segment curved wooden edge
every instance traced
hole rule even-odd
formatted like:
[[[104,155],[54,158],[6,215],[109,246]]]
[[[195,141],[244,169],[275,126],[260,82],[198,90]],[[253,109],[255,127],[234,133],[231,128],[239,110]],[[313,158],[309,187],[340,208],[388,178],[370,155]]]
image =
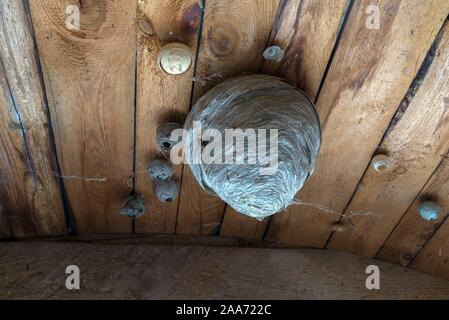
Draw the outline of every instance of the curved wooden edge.
[[[130,243],[138,237],[99,237],[89,239],[81,237],[77,241],[107,241],[113,245],[93,243],[39,242],[0,242],[0,299],[7,299],[447,299],[449,295],[449,282],[435,277],[389,263],[349,254],[317,249],[234,248],[223,246],[177,245],[154,245]],[[80,268],[81,290],[70,291],[65,288],[66,277],[65,270],[68,265],[76,265]],[[367,266],[378,266],[380,273],[380,290],[370,290],[366,289]],[[222,239],[220,243],[231,244],[230,240]]]

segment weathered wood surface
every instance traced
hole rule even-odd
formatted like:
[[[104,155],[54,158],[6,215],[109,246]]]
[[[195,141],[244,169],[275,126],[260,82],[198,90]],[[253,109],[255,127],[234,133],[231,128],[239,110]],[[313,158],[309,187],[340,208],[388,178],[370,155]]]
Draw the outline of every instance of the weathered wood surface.
[[[448,218],[449,208],[449,153],[429,182],[421,192],[417,199],[392,234],[380,252],[379,257],[386,260],[397,261],[399,255],[403,264],[408,263],[412,267],[427,273],[435,275],[449,280],[449,222]],[[423,199],[431,199],[438,202],[441,207],[440,218],[433,222],[426,222],[417,217],[417,208],[419,201]]]
[[[149,27],[138,30],[137,108],[136,157],[136,191],[145,197],[147,210],[147,214],[136,222],[136,233],[175,233],[178,205],[178,199],[168,204],[161,203],[154,195],[152,180],[148,174],[147,169],[151,161],[158,157],[166,157],[170,155],[159,152],[156,140],[156,128],[166,122],[178,122],[182,124],[189,110],[194,71],[194,65],[186,74],[179,76],[166,75],[157,65],[157,55],[160,48],[170,42],[180,42],[189,46],[196,57],[198,33],[202,11],[197,0],[179,1],[165,0],[163,1],[153,1],[139,2],[138,9],[139,9],[138,20]],[[179,182],[181,178],[182,166],[176,166],[174,179]]]
[[[3,211],[3,209],[1,203],[0,204],[0,239],[7,238],[11,237],[11,233],[9,227],[7,223],[6,217]]]
[[[277,45],[284,50],[285,55],[281,62],[269,61],[265,60],[262,67],[262,73],[283,77],[300,88],[314,101],[316,98],[339,33],[349,2],[345,0],[336,0],[317,1],[313,0],[295,1],[284,0],[280,2],[275,25],[272,32],[269,46]],[[254,239],[263,239],[270,220],[269,217],[261,222],[238,213],[228,205],[226,210],[221,231],[222,235]]]
[[[136,48],[136,0],[116,1],[83,1],[81,6],[79,1],[34,0],[29,2],[41,60],[57,149],[57,153],[68,197],[68,203],[74,214],[80,232],[131,232],[131,221],[126,217],[121,216],[117,213],[133,187],[133,148]],[[80,30],[66,27],[66,10],[69,5],[79,6],[80,15]]]
[[[261,72],[284,78],[295,84],[307,94],[312,100],[316,98],[326,69],[337,39],[338,34],[342,26],[343,19],[349,4],[349,0],[322,0],[318,1],[310,0],[295,1],[283,0],[280,5],[275,25],[272,32],[269,46],[275,45],[283,48],[285,56],[281,62],[265,61]]]
[[[263,59],[262,55],[266,47],[274,22],[279,0],[245,0],[241,1],[219,0],[207,0],[205,8],[201,44],[197,64],[197,70],[193,101],[194,102],[209,89],[222,80],[236,76],[246,72],[259,72]],[[176,232],[180,234],[202,234],[206,235],[217,234],[221,225],[226,204],[217,197],[211,195],[202,190],[188,167],[184,166]]]
[[[449,231],[449,224],[447,219],[440,227],[436,233],[428,241],[412,263],[409,266],[427,273],[435,275],[442,278],[449,279],[449,241],[448,237]],[[448,208],[446,200],[443,204],[444,206],[445,212],[447,215],[447,208]],[[447,192],[445,195],[447,200]],[[448,174],[446,171],[446,177]]]
[[[331,252],[326,250],[286,250],[200,247],[196,246],[101,245],[72,243],[1,243],[0,248],[0,298],[5,299],[200,299],[410,299],[447,299],[449,295],[449,285],[447,281],[388,263],[342,253]],[[68,265],[77,265],[80,270],[80,290],[70,291],[65,288],[66,277],[65,270]],[[380,270],[380,290],[367,290],[365,283],[368,276],[365,272],[368,265],[377,265]]]
[[[401,218],[439,165],[449,150],[449,118],[448,105],[446,99],[449,95],[449,28],[447,23],[436,46],[435,57],[428,70],[422,70],[425,75],[419,88],[411,88],[416,94],[409,93],[400,110],[397,122],[390,130],[379,147],[379,152],[387,153],[391,162],[386,170],[379,172],[370,167],[365,174],[351,201],[344,214],[351,219],[353,225],[349,224],[339,232],[335,232],[329,242],[328,247],[332,249],[344,251],[370,256],[375,256]],[[342,223],[348,223],[343,217]]]
[[[412,204],[383,245],[377,256],[380,259],[408,266],[432,237],[434,234],[447,219],[449,211],[449,158],[445,158],[432,177],[416,198]],[[439,218],[434,221],[426,221],[420,217],[418,209],[422,202],[431,199],[436,202],[442,207]],[[432,269],[432,266],[423,263],[422,271],[426,271],[426,267]],[[439,254],[439,249],[443,250],[443,246],[435,248],[438,257],[443,258]],[[446,278],[449,278],[449,273]]]
[[[188,246],[228,247],[262,248],[293,249],[303,249],[296,246],[287,244],[281,244],[265,241],[250,239],[243,239],[227,237],[217,236],[189,235],[157,234],[80,234],[78,235],[70,235],[55,237],[23,238],[19,239],[20,242],[76,242],[94,244],[125,244],[165,245]]]
[[[24,6],[23,1],[3,0],[0,4],[0,77],[0,124],[0,205],[3,209],[0,213],[0,236],[13,236],[17,237],[45,235],[60,235],[66,233],[66,224],[62,202],[57,167],[53,154],[46,98],[39,70],[39,66],[32,27],[29,18],[28,8]]]
[[[366,10],[372,1],[355,1],[332,64],[317,102],[317,106],[323,126],[323,141],[315,173],[297,196],[303,204],[290,207],[287,213],[282,213],[272,219],[267,236],[268,240],[292,243],[315,247],[324,247],[339,221],[385,132],[389,123],[417,73],[426,55],[449,12],[449,1],[383,1],[378,3],[380,14],[380,30],[366,28],[367,17]]]

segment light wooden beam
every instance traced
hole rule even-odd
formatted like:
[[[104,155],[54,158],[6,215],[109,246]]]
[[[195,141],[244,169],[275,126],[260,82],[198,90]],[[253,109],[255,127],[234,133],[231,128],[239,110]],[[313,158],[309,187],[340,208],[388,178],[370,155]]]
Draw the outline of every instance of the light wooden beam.
[[[134,116],[136,51],[136,22],[137,0],[115,1],[83,1],[81,6],[77,0],[34,0],[29,2],[41,60],[55,137],[57,153],[65,186],[67,190],[68,204],[73,212],[80,232],[113,232],[122,233],[131,232],[131,220],[117,213],[133,188]],[[80,26],[71,23],[68,13],[76,14],[79,10]],[[71,4],[73,10],[67,10]]]
[[[181,299],[446,299],[449,295],[449,285],[447,281],[388,263],[343,253],[338,253],[325,250],[286,250],[188,246],[160,246],[120,244],[109,245],[74,243],[0,243],[0,299],[7,299]],[[66,268],[70,265],[77,265],[80,271],[80,290],[70,291],[66,289]],[[380,290],[368,290],[366,286],[367,277],[366,268],[371,265],[379,266],[380,273]]]
[[[42,235],[60,235],[66,233],[67,228],[62,201],[62,196],[51,135],[46,98],[40,73],[40,69],[28,9],[21,0],[1,0],[0,5],[0,170],[0,208],[0,236],[28,237]]]
[[[369,24],[367,9],[373,2],[369,0],[355,1],[336,53],[317,102],[317,106],[323,126],[323,143],[318,159],[315,173],[297,196],[302,205],[291,206],[286,213],[281,213],[272,219],[267,235],[268,240],[292,243],[315,247],[325,247],[333,231],[340,229],[338,223],[372,158],[394,115],[417,73],[427,53],[443,24],[449,12],[449,2],[444,0],[422,1],[403,1],[385,0],[377,3],[380,15],[380,22],[378,30]]]

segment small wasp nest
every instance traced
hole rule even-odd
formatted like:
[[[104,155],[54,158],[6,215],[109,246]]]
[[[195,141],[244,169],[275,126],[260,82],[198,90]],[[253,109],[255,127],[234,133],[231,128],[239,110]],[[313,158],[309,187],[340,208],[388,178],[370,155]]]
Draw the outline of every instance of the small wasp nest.
[[[151,162],[149,168],[148,167],[149,174],[153,181],[158,182],[163,181],[167,181],[171,179],[173,175],[173,169],[171,163],[168,161],[160,159],[156,159]]]
[[[162,47],[159,52],[157,57],[157,61],[158,65],[162,71],[170,75],[180,75],[184,74],[189,71],[193,63],[194,58],[192,52],[189,47],[181,43],[171,43]]]
[[[157,143],[160,149],[166,151],[170,151],[178,142],[171,139],[171,135],[173,131],[181,128],[180,124],[174,123],[166,123],[157,129]]]
[[[171,180],[167,181],[162,181],[155,184],[155,193],[156,197],[162,202],[167,203],[174,201],[178,196],[179,194],[179,187],[177,183]]]
[[[137,194],[135,194],[128,197],[125,202],[122,209],[120,210],[120,214],[129,217],[133,219],[139,218],[145,214],[145,207],[144,198]]]
[[[278,46],[272,46],[270,47],[269,47],[264,51],[263,56],[266,60],[272,61],[279,62],[283,59],[284,55],[284,51]]]
[[[419,212],[422,218],[427,221],[433,221],[437,220],[440,213],[441,209],[439,205],[433,201],[425,201],[419,208]]]
[[[387,170],[391,162],[390,158],[386,155],[382,154],[377,154],[373,159],[371,164],[374,170],[380,172]]]

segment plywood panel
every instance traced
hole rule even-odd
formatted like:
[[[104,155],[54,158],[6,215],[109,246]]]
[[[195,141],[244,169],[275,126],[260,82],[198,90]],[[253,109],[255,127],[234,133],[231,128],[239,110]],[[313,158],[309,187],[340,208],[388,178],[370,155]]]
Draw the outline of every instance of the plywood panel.
[[[327,246],[332,249],[351,252],[363,255],[374,256],[380,248],[415,198],[438,166],[449,149],[449,117],[448,106],[445,98],[449,96],[449,29],[445,29],[435,54],[435,58],[426,75],[418,89],[412,86],[412,90],[417,90],[415,97],[406,97],[412,100],[408,106],[406,101],[402,107],[408,109],[399,111],[402,116],[388,134],[379,148],[383,153],[388,153],[391,163],[386,170],[379,172],[370,167],[365,174],[351,202],[345,212],[345,216],[354,215],[351,219],[353,226],[348,226],[341,231],[334,233]]]
[[[449,158],[445,158],[435,173],[417,197],[401,220],[382,247],[377,256],[380,259],[404,265],[409,265],[438,229],[442,223],[446,223],[449,210]],[[439,218],[434,221],[426,221],[420,217],[418,209],[422,202],[430,199],[437,202],[441,207],[441,212]],[[428,268],[432,269],[432,266],[427,266],[423,263],[423,272]],[[438,249],[437,256],[439,256]]]
[[[44,90],[40,76],[32,28],[29,20],[28,9],[22,1],[5,0],[0,3],[0,35],[1,81],[1,142],[0,178],[1,182],[0,193],[0,203],[3,208],[0,220],[8,224],[8,228],[0,227],[0,236],[11,235],[17,237],[45,235],[58,235],[66,233],[66,224],[62,202],[58,174],[51,143],[48,114]]]
[[[118,211],[132,189],[133,161],[133,146],[136,46],[136,0],[93,1],[57,0],[34,1],[30,2],[33,22],[43,69],[53,128],[55,134],[58,157],[67,192],[69,204],[75,216],[80,232],[131,232],[131,221],[127,218],[119,215]],[[80,30],[66,27],[66,10],[68,5],[80,6]]]
[[[239,75],[245,72],[258,72],[261,66],[263,54],[273,26],[279,1],[267,0],[246,0],[242,1],[220,0],[207,0],[206,4],[201,43],[201,47],[198,58],[197,71],[193,102],[219,81]],[[225,204],[218,198],[208,194],[199,186],[189,168],[184,165],[180,202],[178,214],[177,233],[184,234],[216,234],[221,223],[225,208]]]
[[[324,247],[352,196],[395,112],[417,73],[425,56],[448,14],[449,3],[443,0],[425,1],[386,1],[378,2],[380,17],[379,30],[367,27],[367,7],[373,3],[366,0],[355,2],[331,67],[318,100],[317,106],[323,126],[323,144],[317,163],[316,172],[297,196],[303,204],[290,207],[287,213],[281,214],[272,219],[266,239],[315,247]]]
[[[166,156],[159,152],[156,142],[156,131],[158,126],[168,121],[176,121],[182,124],[189,110],[194,71],[194,66],[186,74],[179,76],[170,76],[161,71],[157,65],[157,55],[160,48],[164,45],[171,42],[182,42],[191,48],[193,55],[196,55],[198,32],[202,11],[197,0],[179,1],[166,0],[162,1],[155,1],[139,2],[139,21],[148,27],[138,31],[138,54],[137,93],[136,172],[136,191],[144,196],[146,201],[147,214],[136,222],[136,233],[175,233],[178,204],[178,200],[165,204],[158,201],[153,192],[153,183],[147,172],[148,165],[154,158]],[[176,166],[174,179],[180,182],[182,166]]]
[[[349,4],[348,0],[336,0],[317,1],[313,0],[293,1],[283,0],[278,11],[276,23],[272,31],[270,45],[277,45],[285,50],[285,56],[281,62],[263,61],[262,73],[283,77],[303,90],[314,101],[317,96],[318,91],[337,38],[338,33],[341,27],[345,12]],[[268,218],[260,222],[256,220],[238,213],[228,206],[225,215],[221,232],[222,235],[254,239],[261,239],[264,235],[270,219]]]
[[[385,262],[327,250],[297,250],[253,249],[191,246],[113,245],[62,243],[0,243],[0,298],[8,299],[182,299],[200,300],[205,299],[391,299],[446,299],[449,294],[449,285],[447,281]],[[81,273],[81,290],[69,291],[64,286],[67,276],[64,272],[67,265],[78,265]],[[364,272],[368,265],[378,265],[381,272],[381,290],[367,290],[365,283],[368,275]]]

